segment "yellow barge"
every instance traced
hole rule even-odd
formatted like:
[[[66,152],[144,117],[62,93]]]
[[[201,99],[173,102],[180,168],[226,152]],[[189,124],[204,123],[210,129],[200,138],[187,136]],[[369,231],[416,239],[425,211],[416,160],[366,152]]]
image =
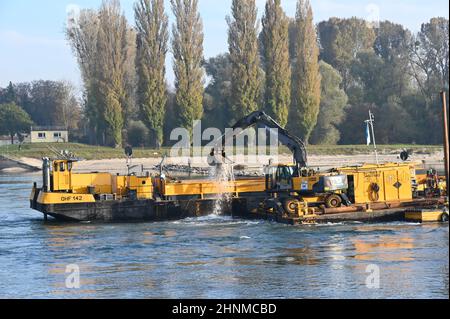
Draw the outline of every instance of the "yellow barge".
[[[48,215],[60,220],[85,221],[158,221],[171,220],[208,215],[213,211],[216,200],[222,193],[227,193],[236,198],[241,196],[250,197],[264,196],[264,183],[259,179],[248,178],[220,183],[210,180],[176,181],[170,181],[160,177],[128,175],[116,175],[108,173],[93,173],[83,174],[74,172],[75,160],[55,160],[43,159],[43,180],[42,187],[38,188],[35,182],[30,197],[30,204],[31,208],[42,212],[46,219]]]
[[[428,199],[423,203],[413,197],[415,185],[415,168],[410,164],[399,164],[395,163],[341,168],[336,170],[336,174],[347,177],[348,186],[344,193],[326,193],[320,196],[303,194],[300,201],[289,202],[288,211],[278,202],[275,194],[268,191],[269,183],[268,178],[243,178],[231,181],[220,182],[205,179],[177,181],[147,174],[143,176],[131,175],[117,175],[109,173],[95,173],[81,174],[74,171],[76,161],[71,159],[55,160],[44,159],[42,188],[34,184],[30,198],[30,207],[44,214],[61,220],[82,221],[163,221],[208,215],[212,213],[218,198],[227,193],[231,204],[224,208],[223,213],[248,218],[265,218],[282,222],[295,223],[318,221],[354,220],[371,221],[398,219],[401,212],[404,220],[404,211],[412,207],[437,204],[439,199]],[[322,198],[329,195],[346,197],[350,202],[337,207],[326,207]],[[322,180],[318,174],[317,178],[308,178],[309,182],[316,180],[318,184]],[[290,195],[299,198],[299,193]],[[316,185],[311,185],[312,190]]]

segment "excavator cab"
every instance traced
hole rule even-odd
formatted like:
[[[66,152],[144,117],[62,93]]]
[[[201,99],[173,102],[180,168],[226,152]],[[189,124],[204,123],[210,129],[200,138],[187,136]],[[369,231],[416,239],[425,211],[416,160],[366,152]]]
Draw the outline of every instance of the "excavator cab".
[[[297,170],[295,166],[285,165],[279,165],[275,166],[268,166],[266,169],[266,190],[271,191],[290,191],[293,187],[293,178],[295,175]]]

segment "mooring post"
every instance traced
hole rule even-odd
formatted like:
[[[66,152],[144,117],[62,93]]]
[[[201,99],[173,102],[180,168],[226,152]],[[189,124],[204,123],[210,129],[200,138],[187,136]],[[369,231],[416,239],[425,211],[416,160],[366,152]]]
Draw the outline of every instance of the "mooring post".
[[[443,112],[443,124],[444,136],[443,134],[444,142],[444,157],[445,165],[444,163],[445,169],[446,187],[447,189],[447,200],[449,196],[448,192],[449,182],[449,140],[448,125],[447,104],[446,99],[446,95],[445,91],[442,91],[441,93]]]
[[[48,221],[48,216],[45,212],[44,215],[44,221]]]

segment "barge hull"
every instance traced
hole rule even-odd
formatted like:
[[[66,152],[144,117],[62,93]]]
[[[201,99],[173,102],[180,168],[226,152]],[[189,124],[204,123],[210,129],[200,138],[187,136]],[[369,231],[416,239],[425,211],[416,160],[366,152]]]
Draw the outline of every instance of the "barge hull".
[[[68,204],[50,204],[46,205],[37,203],[34,204],[37,210],[60,221],[75,221],[79,222],[88,221],[111,222],[149,222],[178,220],[190,217],[197,217],[209,215],[213,210],[214,204],[214,200],[178,201],[169,201],[159,202],[152,200],[141,200],[137,201],[105,201],[92,203]]]

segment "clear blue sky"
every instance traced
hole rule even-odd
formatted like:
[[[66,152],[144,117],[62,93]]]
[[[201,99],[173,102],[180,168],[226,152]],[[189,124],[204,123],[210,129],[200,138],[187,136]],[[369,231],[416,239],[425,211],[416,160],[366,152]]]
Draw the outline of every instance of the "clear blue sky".
[[[75,5],[81,8],[97,8],[102,0],[0,0],[0,86],[5,87],[9,81],[18,82],[42,79],[72,81],[77,87],[81,89],[81,81],[76,61],[66,43],[63,31],[69,6]],[[311,0],[316,22],[325,20],[332,16],[343,17],[357,16],[363,18],[370,18],[377,15],[377,10],[381,20],[390,20],[404,25],[413,31],[418,31],[422,23],[436,16],[449,17],[449,4],[446,0]],[[225,16],[229,14],[231,0],[200,0],[200,11],[204,24],[205,40],[204,44],[205,52],[205,57],[210,57],[227,50],[227,28],[225,20]],[[129,20],[133,24],[133,0],[122,0],[121,4]],[[282,0],[282,4],[289,16],[294,16],[296,0]],[[168,56],[168,79],[169,83],[173,82],[173,74],[170,68],[172,57]],[[260,16],[264,8],[265,0],[257,0]],[[166,9],[170,12],[168,4],[166,0]]]

